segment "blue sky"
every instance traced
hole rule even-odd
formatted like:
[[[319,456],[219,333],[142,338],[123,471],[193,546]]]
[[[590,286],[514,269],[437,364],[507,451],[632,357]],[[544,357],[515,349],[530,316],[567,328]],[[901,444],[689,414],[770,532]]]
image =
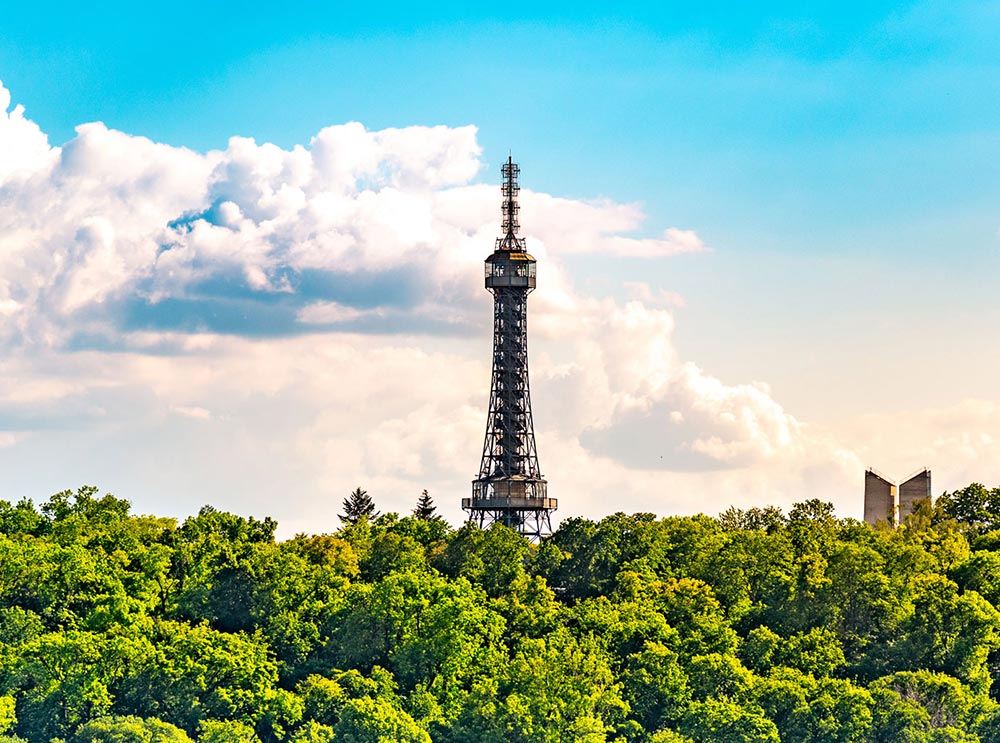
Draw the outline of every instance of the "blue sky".
[[[981,245],[994,226],[987,212],[998,191],[984,164],[1000,150],[1000,84],[995,73],[998,54],[990,31],[1000,20],[997,3],[782,3],[734,8],[732,3],[640,4],[611,10],[604,3],[381,5],[379,11],[346,3],[144,4],[109,2],[81,11],[74,5],[19,3],[6,11],[0,51],[6,84],[24,95],[30,114],[55,141],[65,141],[77,123],[99,119],[112,127],[200,150],[222,147],[236,133],[290,147],[331,122],[359,120],[370,128],[419,124],[477,125],[486,161],[495,164],[510,147],[530,166],[536,187],[578,197],[603,196],[646,203],[652,232],[670,223],[698,226],[710,244],[794,252],[869,252],[873,241],[882,249],[933,261],[941,221],[960,211],[963,242]]]
[[[1000,160],[1000,49],[995,42],[1000,3],[684,3],[628,4],[546,3],[467,4],[199,3],[145,4],[107,2],[81,12],[77,4],[18,4],[6,10],[0,40],[0,80],[55,146],[70,141],[78,124],[100,120],[111,129],[200,152],[225,149],[234,134],[291,149],[330,125],[356,120],[368,128],[475,125],[483,165],[467,183],[492,183],[509,148],[521,160],[526,187],[564,199],[640,204],[644,220],[612,231],[649,239],[672,227],[695,232],[710,250],[644,262],[613,255],[567,253],[559,258],[580,294],[624,299],[637,280],[682,296],[672,340],[681,355],[731,385],[764,381],[784,408],[807,422],[854,433],[862,416],[947,408],[969,399],[995,401],[1000,356],[989,344],[1000,317],[998,270],[1000,181],[992,164]],[[861,457],[896,456],[873,445]],[[149,309],[150,317],[170,311],[166,301]]]
[[[657,4],[610,10],[606,4],[479,4],[486,14],[467,4],[383,5],[374,12],[359,4],[306,3],[142,5],[108,2],[82,12],[71,4],[19,4],[7,10],[0,49],[8,88],[30,91],[30,113],[56,140],[65,140],[77,123],[94,120],[170,143],[202,149],[221,147],[234,132],[286,145],[304,141],[326,123],[357,118],[371,128],[416,124],[478,125],[489,162],[512,146],[535,167],[537,186],[583,197],[603,193],[627,200],[639,199],[696,221],[718,216],[721,202],[740,220],[754,214],[766,193],[777,215],[800,213],[796,226],[828,225],[845,209],[869,223],[967,195],[966,186],[986,185],[974,166],[998,145],[991,126],[998,117],[995,46],[989,29],[1000,19],[991,4],[809,3],[769,3],[766,9],[734,9],[731,3]]]
[[[419,124],[477,125],[486,161],[495,164],[510,147],[530,166],[536,187],[578,197],[602,196],[646,203],[651,232],[669,223],[697,226],[712,246],[833,254],[885,251],[933,262],[943,229],[962,229],[957,237],[973,251],[993,235],[989,207],[998,196],[995,180],[982,164],[998,154],[1000,104],[992,30],[1000,20],[997,3],[782,3],[734,8],[732,3],[640,4],[610,10],[605,3],[381,5],[377,12],[357,3],[139,4],[110,2],[82,12],[73,5],[17,4],[6,12],[0,52],[6,85],[24,94],[30,115],[57,141],[65,141],[79,122],[100,120],[115,128],[198,149],[219,148],[235,132],[286,146],[306,140],[324,124],[357,119],[370,128]]]

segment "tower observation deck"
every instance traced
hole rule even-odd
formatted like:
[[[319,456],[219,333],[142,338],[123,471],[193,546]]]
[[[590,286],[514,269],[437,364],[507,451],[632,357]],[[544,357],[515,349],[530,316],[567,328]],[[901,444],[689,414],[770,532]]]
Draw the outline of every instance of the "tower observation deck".
[[[527,348],[527,296],[536,287],[536,260],[526,252],[525,239],[518,236],[518,166],[510,157],[502,167],[502,236],[497,238],[494,251],[485,261],[485,287],[494,295],[494,328],[492,382],[483,453],[478,477],[472,482],[472,497],[462,499],[462,506],[471,520],[483,528],[495,522],[506,524],[534,541],[551,533],[551,513],[557,509],[557,499],[547,497],[547,484],[539,469],[530,401]]]

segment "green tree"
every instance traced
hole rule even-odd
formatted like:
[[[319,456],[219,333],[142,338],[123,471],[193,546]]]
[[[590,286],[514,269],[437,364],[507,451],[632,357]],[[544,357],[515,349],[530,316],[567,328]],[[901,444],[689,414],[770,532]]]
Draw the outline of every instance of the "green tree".
[[[996,677],[1000,669],[1000,531],[972,532],[989,524],[980,513],[977,527],[924,507],[900,529],[874,528],[853,520],[837,520],[828,504],[812,501],[794,506],[786,521],[776,509],[729,510],[717,518],[615,514],[598,522],[570,519],[538,547],[504,526],[452,530],[442,519],[391,514],[344,523],[337,533],[275,541],[275,523],[205,508],[179,526],[170,519],[132,515],[127,501],[84,488],[55,494],[37,510],[29,501],[0,505],[0,743],[148,743],[198,738],[200,743],[330,743],[334,741],[429,740],[439,743],[740,743],[961,743],[1000,743]]]
[[[192,743],[191,738],[180,728],[156,719],[145,719],[133,716],[113,716],[100,718],[90,721],[79,727],[72,739],[74,743]]]
[[[913,612],[901,625],[901,634],[896,651],[907,669],[943,672],[958,678],[980,693],[988,693],[992,681],[987,664],[990,653],[1000,648],[1000,612],[974,591],[960,592],[957,585],[943,576],[932,574],[926,574],[913,577]]]
[[[705,655],[699,655],[689,659],[687,666],[687,673],[693,697],[697,700],[718,699],[728,699],[741,704],[747,701],[754,679],[753,673],[743,666],[739,659],[727,654],[712,653]]]
[[[865,682],[882,675],[894,661],[894,647],[900,623],[905,617],[907,606],[902,597],[908,590],[904,575],[899,575],[899,585],[893,585],[894,577],[886,573],[886,566],[897,564],[893,558],[888,558],[881,552],[887,545],[859,543],[855,541],[840,541],[832,546],[826,559],[825,576],[830,580],[817,594],[817,599],[824,607],[822,614],[829,617],[828,626],[837,636],[844,660],[850,669]],[[857,533],[859,540],[871,537],[870,530]]]
[[[722,609],[710,586],[700,580],[689,578],[663,580],[655,604],[671,626],[678,630],[681,639],[680,652],[688,657],[712,653],[731,654],[737,646],[738,636],[729,624]]]
[[[766,626],[755,628],[748,633],[739,647],[739,657],[748,668],[759,674],[765,674],[773,667],[780,664],[782,652],[783,638]]]
[[[894,743],[898,741],[915,741],[919,743],[993,743],[998,740],[993,723],[1000,719],[995,706],[984,705],[981,697],[970,694],[968,689],[955,679],[943,674],[921,671],[898,673],[875,681],[869,686],[873,699],[874,722],[870,736],[873,743]]]
[[[410,715],[387,700],[365,698],[348,701],[345,705],[335,729],[335,740],[339,743],[431,743],[431,738]]]
[[[488,606],[485,595],[464,579],[451,582],[432,572],[394,573],[372,586],[352,586],[344,611],[333,619],[334,629],[330,644],[333,653],[328,662],[342,668],[357,668],[366,672],[378,665],[390,669],[406,694],[421,686],[432,691],[447,715],[455,714],[464,697],[464,689],[476,679],[495,673],[503,664],[503,654],[498,646],[504,627],[503,619]]]
[[[48,523],[44,516],[36,510],[32,501],[24,498],[13,505],[4,500],[0,500],[0,533],[11,535],[17,534],[39,536],[47,530]]]
[[[686,674],[681,666],[679,656],[660,642],[647,642],[643,649],[628,658],[623,680],[625,698],[631,706],[632,714],[645,731],[654,731],[678,720],[686,708],[691,695]]]
[[[10,695],[0,696],[0,734],[10,731],[17,721],[16,712],[16,701],[14,696]]]
[[[787,520],[789,533],[799,554],[807,554],[811,552],[823,552],[835,539],[836,522],[832,503],[822,501],[818,499],[811,500],[793,504]]]
[[[523,639],[517,642],[511,662],[497,675],[499,683],[489,696],[500,701],[491,706],[486,700],[473,697],[471,701],[481,716],[464,730],[459,726],[455,740],[469,739],[477,729],[483,732],[485,740],[520,741],[527,743],[558,743],[565,740],[601,741],[627,719],[628,705],[622,697],[622,689],[611,667],[611,659],[597,639],[590,635],[578,638],[563,627],[540,639]]]
[[[363,517],[370,521],[375,519],[378,516],[373,499],[361,487],[357,487],[343,502],[343,506],[344,512],[339,517],[343,523],[352,524],[356,523]]]
[[[814,628],[807,631],[793,634],[782,643],[779,649],[777,660],[781,665],[797,669],[818,678],[830,676],[841,669],[845,664],[845,656],[839,640],[833,631],[823,628]]]
[[[662,527],[652,514],[637,514],[630,516],[618,512],[597,523],[575,518],[564,521],[550,540],[561,555],[561,559],[549,559],[538,566],[551,568],[542,575],[556,591],[570,601],[611,593],[616,577],[628,563],[643,558],[650,567],[662,564],[664,549],[669,548],[669,541],[658,539]]]
[[[981,739],[981,743],[1000,743],[1000,707],[996,707],[984,714],[978,721],[976,727],[976,731]]]
[[[198,743],[260,743],[260,740],[252,727],[242,722],[230,720],[204,720],[199,725]]]
[[[561,623],[560,606],[553,591],[540,576],[521,575],[514,578],[503,593],[493,603],[493,607],[506,619],[506,630],[505,635],[508,641],[520,637],[540,637],[554,630]]]
[[[412,538],[424,548],[428,559],[442,549],[445,541],[451,530],[447,522],[439,516],[429,519],[421,519],[411,515],[402,518],[392,524],[384,525],[387,531]]]
[[[969,729],[975,717],[974,713],[979,705],[978,700],[959,680],[945,674],[922,670],[913,672],[899,672],[876,681],[870,686],[874,690],[892,690],[905,702],[919,706],[927,713],[926,722],[928,727],[933,729],[950,727]]]
[[[754,507],[744,510],[732,506],[718,516],[719,522],[728,530],[734,531],[739,530],[760,530],[771,534],[780,530],[785,525],[785,518],[779,508],[773,507],[758,508]]]
[[[680,734],[669,729],[662,729],[651,734],[648,739],[648,743],[690,743],[690,739]]]
[[[702,565],[698,565],[697,576],[711,587],[733,625],[745,633],[755,626],[762,624],[782,628],[787,622],[786,608],[793,597],[796,578],[796,558],[792,544],[785,529],[769,532],[762,530],[751,529],[731,532],[704,544],[708,548]]]
[[[779,733],[775,724],[758,709],[744,707],[731,701],[717,700],[693,702],[679,728],[680,732],[689,737],[696,743],[718,743],[722,741],[729,743],[780,743]]]
[[[335,732],[333,728],[313,721],[309,721],[304,725],[293,733],[288,743],[333,743],[335,736]]]
[[[216,631],[203,624],[195,625],[171,621],[150,623],[129,662],[122,667],[111,689],[118,708],[143,717],[154,716],[180,726],[193,735],[203,720],[238,720],[254,725],[266,721],[271,725],[290,721],[274,720],[275,706],[281,707],[276,688],[278,679],[277,666],[262,637]]]
[[[989,551],[976,551],[960,563],[954,566],[948,575],[965,591],[975,591],[985,598],[995,607],[1000,607],[1000,553]]]
[[[304,707],[304,719],[332,728],[338,722],[340,711],[349,698],[349,690],[335,678],[328,678],[318,674],[311,674],[296,687],[296,692],[303,701]]]
[[[1000,528],[1000,488],[988,489],[980,483],[973,483],[962,489],[944,493],[937,499],[936,508],[942,517],[953,519],[969,527],[976,532],[985,532]]]
[[[7,686],[18,698],[16,731],[32,740],[48,741],[52,738],[67,737],[78,726],[94,718],[106,716],[111,710],[114,698],[108,688],[119,672],[120,663],[128,658],[126,645],[96,633],[73,630],[45,634],[24,645],[5,659]]]
[[[837,679],[815,679],[809,674],[785,667],[774,669],[767,677],[756,679],[752,695],[770,720],[776,724],[783,743],[846,743],[865,739],[872,725],[872,697],[866,690],[858,688],[848,681]]]
[[[224,631],[250,630],[261,610],[261,565],[266,553],[273,549],[276,523],[271,519],[246,518],[204,506],[197,516],[187,519],[180,528],[173,554],[171,572],[176,581],[177,601],[176,618],[208,621],[214,628]]]
[[[512,585],[525,575],[525,564],[531,549],[526,539],[513,530],[499,523],[494,523],[486,531],[469,522],[451,536],[444,551],[435,561],[435,565],[445,574],[454,578],[463,577],[483,588],[490,597],[497,598],[508,593]]]
[[[441,518],[435,514],[436,508],[431,497],[425,488],[419,498],[416,506],[413,511],[413,515],[417,518],[423,520],[435,520]]]
[[[366,581],[373,582],[395,573],[428,569],[424,547],[411,536],[388,530],[380,530],[372,541],[370,550],[361,565],[362,576]]]

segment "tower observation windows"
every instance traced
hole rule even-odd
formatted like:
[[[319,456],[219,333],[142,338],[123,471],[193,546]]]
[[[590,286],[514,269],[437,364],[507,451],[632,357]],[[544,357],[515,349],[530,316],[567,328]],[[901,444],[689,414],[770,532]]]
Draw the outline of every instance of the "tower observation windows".
[[[537,275],[537,264],[533,261],[494,261],[490,260],[485,263],[484,268],[484,274],[486,278],[516,277],[521,278],[529,278],[534,279]]]

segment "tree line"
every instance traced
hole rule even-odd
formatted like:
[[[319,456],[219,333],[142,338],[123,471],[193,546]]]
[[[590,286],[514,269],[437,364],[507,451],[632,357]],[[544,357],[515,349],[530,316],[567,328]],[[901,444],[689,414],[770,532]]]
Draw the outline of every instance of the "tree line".
[[[276,541],[274,520],[239,517],[207,506],[185,521],[132,514],[129,502],[88,487],[56,494],[40,504],[0,502],[0,742],[63,743],[509,743],[841,743],[1000,743],[1000,491],[975,484],[922,505],[896,529],[836,517],[830,504],[812,500],[794,505],[787,514],[776,508],[730,509],[713,518],[615,514],[602,520],[566,519],[553,536],[534,546],[508,528],[452,527],[440,519],[426,490],[410,515],[378,514],[373,500],[360,487],[347,498],[337,531]]]

